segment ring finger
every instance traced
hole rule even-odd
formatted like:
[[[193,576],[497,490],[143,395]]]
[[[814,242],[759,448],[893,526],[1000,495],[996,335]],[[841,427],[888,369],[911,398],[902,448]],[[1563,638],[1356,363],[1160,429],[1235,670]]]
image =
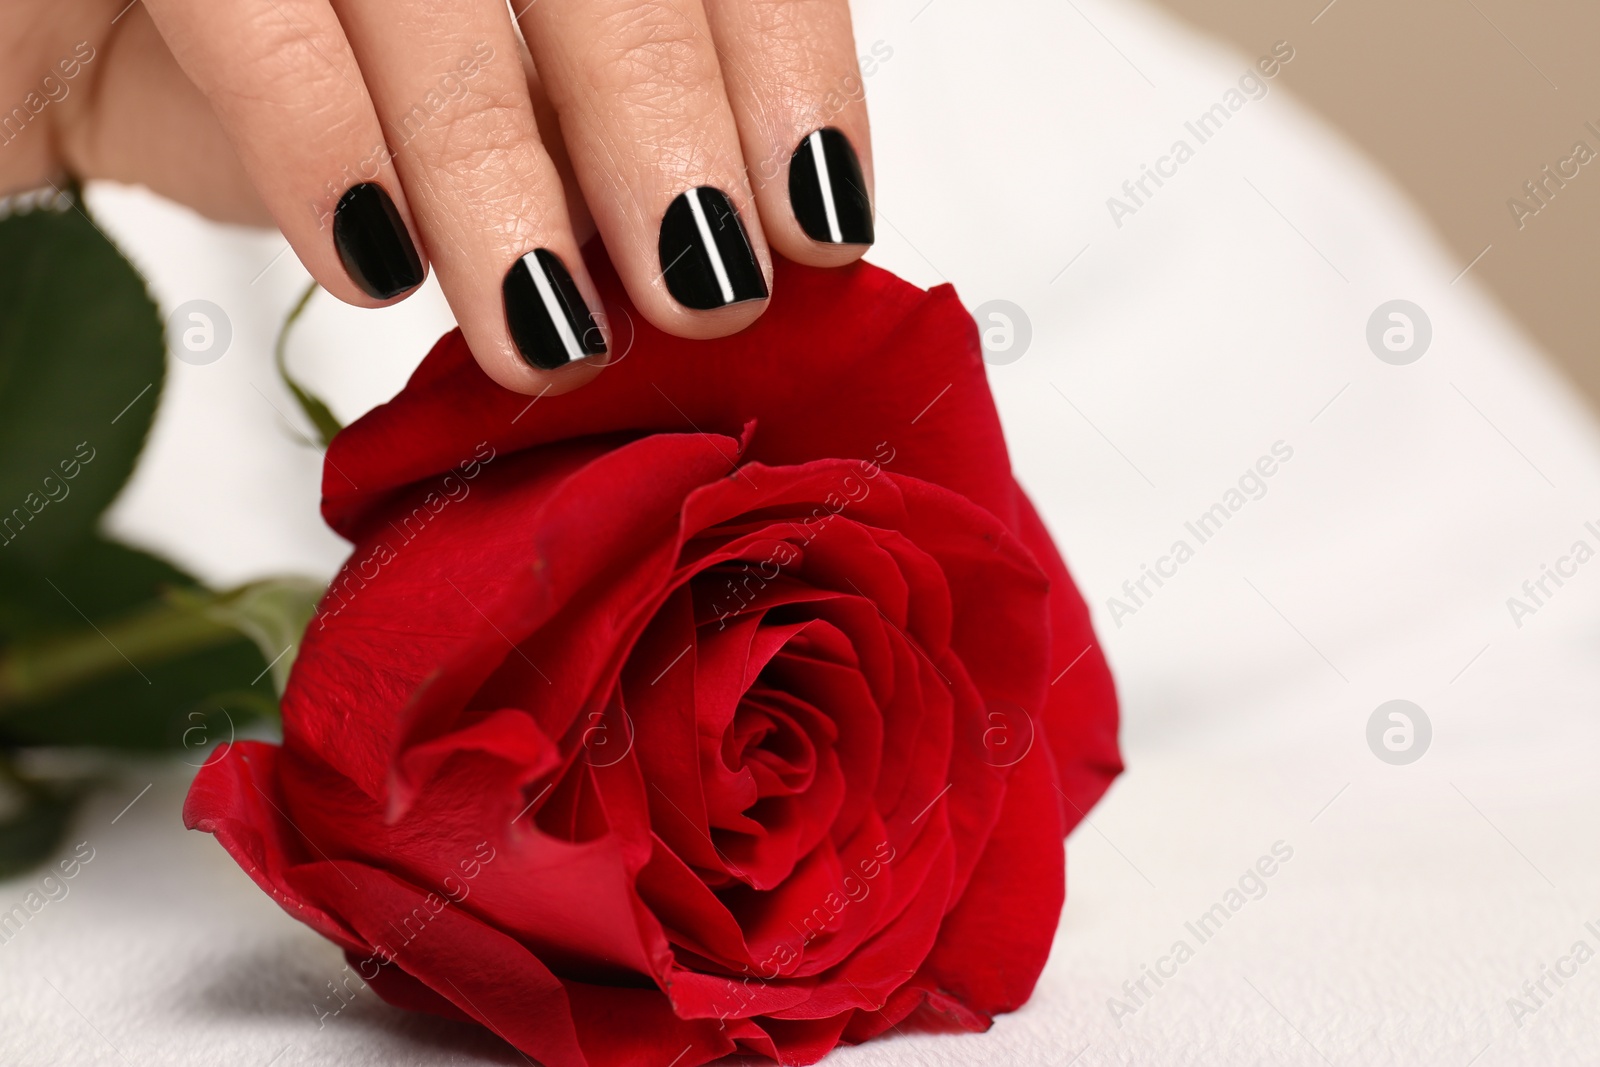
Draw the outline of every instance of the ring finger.
[[[724,88],[721,64],[699,0],[539,0],[526,6],[519,19],[541,78],[554,104],[578,183],[625,287],[643,315],[663,330],[686,337],[719,337],[741,329],[759,316],[769,292],[770,258],[745,173],[738,131]]]

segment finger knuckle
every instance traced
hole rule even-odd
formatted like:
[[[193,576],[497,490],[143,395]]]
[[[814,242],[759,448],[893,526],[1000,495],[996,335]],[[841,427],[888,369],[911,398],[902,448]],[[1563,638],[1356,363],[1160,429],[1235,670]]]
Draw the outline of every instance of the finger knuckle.
[[[711,43],[694,23],[670,3],[648,2],[618,5],[600,17],[593,40],[592,74],[601,90],[613,94],[626,106],[671,113],[693,106],[691,87],[720,85],[720,72]]]
[[[490,219],[520,218],[538,213],[546,170],[526,99],[511,92],[472,91],[453,104],[449,111],[437,117],[424,142],[410,147],[424,165],[426,181],[471,213]]]
[[[314,23],[298,24],[287,17],[262,14],[250,32],[251,48],[239,59],[245,76],[231,76],[217,91],[246,96],[243,86],[254,86],[253,95],[264,102],[280,105],[306,100],[327,101],[346,99],[351,91],[347,80],[359,78],[343,38],[337,27],[324,27]]]
[[[809,42],[814,52],[821,27],[835,23],[837,4],[830,0],[741,0],[745,4],[750,27],[764,42],[775,40],[786,43],[797,42]]]
[[[449,172],[464,174],[481,170],[486,165],[514,153],[532,137],[525,100],[502,93],[475,91],[467,94],[439,118],[427,149],[433,165]]]
[[[850,41],[850,11],[833,0],[741,0],[746,10],[747,33],[759,43],[764,67],[774,67],[801,77],[820,77],[844,62],[853,66],[854,58],[845,42]]]

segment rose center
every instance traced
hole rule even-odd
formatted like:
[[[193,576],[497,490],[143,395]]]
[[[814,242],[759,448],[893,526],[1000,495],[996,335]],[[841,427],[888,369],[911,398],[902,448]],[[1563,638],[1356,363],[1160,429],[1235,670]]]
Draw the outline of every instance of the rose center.
[[[812,738],[797,719],[796,698],[759,681],[744,697],[723,740],[723,761],[728,770],[747,773],[754,782],[758,798],[799,794],[810,786],[816,774],[817,750]]]

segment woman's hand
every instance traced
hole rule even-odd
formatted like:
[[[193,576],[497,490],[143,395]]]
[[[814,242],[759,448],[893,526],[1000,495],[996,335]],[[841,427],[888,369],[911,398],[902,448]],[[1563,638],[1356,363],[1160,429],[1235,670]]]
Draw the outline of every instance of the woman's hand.
[[[635,305],[658,328],[700,339],[737,332],[761,314],[771,286],[771,250],[815,266],[848,264],[873,242],[870,137],[846,0],[516,0],[516,11],[496,0],[11,0],[0,34],[0,190],[37,186],[61,171],[146,185],[217,219],[277,224],[316,281],[347,303],[375,307],[403,299],[434,268],[473,352],[491,378],[522,393],[563,392],[590,380],[604,361],[607,329],[577,248],[596,227]]]

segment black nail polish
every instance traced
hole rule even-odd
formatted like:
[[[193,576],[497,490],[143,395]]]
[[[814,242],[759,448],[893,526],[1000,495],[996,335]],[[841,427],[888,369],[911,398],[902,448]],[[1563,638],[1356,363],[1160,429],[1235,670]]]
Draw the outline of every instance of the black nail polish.
[[[389,195],[380,184],[369,182],[352,186],[340,199],[334,213],[333,234],[338,255],[347,273],[364,292],[375,299],[389,299],[418,286],[424,279],[422,263],[403,220]]]
[[[503,282],[503,295],[509,332],[525,360],[534,367],[551,371],[583,358],[605,354],[607,347],[598,324],[561,260],[548,250],[541,248],[522,256],[509,270]]]
[[[669,293],[682,305],[697,310],[708,310],[747,300],[762,299],[768,295],[767,287],[736,210],[722,192],[707,185],[680,194],[669,206],[662,221],[659,244],[660,263]]]
[[[829,127],[815,131],[802,141],[790,160],[789,187],[793,210],[803,230],[816,241],[834,244],[871,245],[874,241],[873,213],[859,161],[848,139],[837,129]]]

